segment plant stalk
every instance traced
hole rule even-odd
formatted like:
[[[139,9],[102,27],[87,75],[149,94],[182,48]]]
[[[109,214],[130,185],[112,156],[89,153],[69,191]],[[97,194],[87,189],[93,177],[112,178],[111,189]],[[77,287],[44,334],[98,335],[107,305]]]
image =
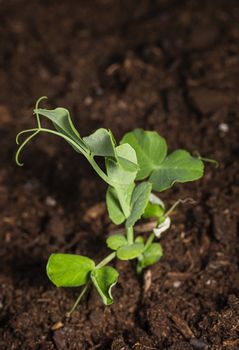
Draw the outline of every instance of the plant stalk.
[[[134,234],[133,227],[130,227],[126,229],[127,235],[127,239],[129,244],[133,244],[134,242]]]
[[[110,180],[109,178],[102,170],[91,155],[89,156],[87,155],[86,157],[89,162],[93,168],[97,173],[108,185],[113,186],[113,184]]]
[[[98,264],[97,263],[96,268],[100,268],[106,265],[116,257],[116,253],[114,252],[113,252],[106,257]]]
[[[78,305],[85,294],[90,284],[90,280],[84,287],[81,292],[74,304],[70,311],[67,314],[66,312],[66,317],[70,317],[74,310],[76,309],[77,305]]]

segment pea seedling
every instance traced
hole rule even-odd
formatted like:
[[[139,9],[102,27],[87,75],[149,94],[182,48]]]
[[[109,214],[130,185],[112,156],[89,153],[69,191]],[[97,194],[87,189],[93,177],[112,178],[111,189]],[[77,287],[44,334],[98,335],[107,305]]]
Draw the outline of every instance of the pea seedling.
[[[24,146],[35,136],[41,132],[53,134],[63,138],[72,146],[74,150],[85,157],[102,180],[106,182],[108,186],[106,197],[106,202],[109,216],[114,224],[119,225],[124,223],[125,229],[122,234],[114,234],[108,237],[106,241],[108,247],[112,252],[97,264],[91,259],[85,256],[70,254],[55,253],[50,256],[46,268],[49,279],[58,287],[83,287],[82,291],[70,312],[72,312],[88,289],[90,285],[94,286],[101,297],[104,304],[109,305],[113,303],[112,288],[117,282],[119,274],[116,269],[111,266],[107,266],[113,259],[128,260],[137,259],[137,272],[139,273],[145,268],[159,261],[163,253],[161,245],[154,240],[170,226],[170,214],[174,208],[180,201],[176,202],[172,208],[166,211],[164,203],[153,192],[162,192],[172,187],[174,183],[179,182],[183,183],[196,180],[202,177],[204,172],[204,166],[202,160],[191,156],[189,152],[179,149],[168,155],[166,141],[156,131],[145,131],[141,129],[137,129],[124,135],[121,141],[117,144],[110,130],[100,128],[87,137],[81,137],[79,133],[74,126],[67,109],[61,108],[50,110],[39,108],[39,103],[44,97],[37,101],[34,111],[37,123],[36,128],[22,131],[17,136],[16,141],[19,146],[16,156],[17,165],[23,165],[19,160],[19,155]],[[141,218],[148,219],[154,218],[157,223],[155,227],[145,240],[140,234],[135,238],[134,229],[135,225]],[[41,123],[44,116],[53,123],[54,129],[44,128]],[[105,161],[105,170],[101,168],[96,161],[95,157],[103,157]],[[31,134],[20,145],[20,139],[23,134]]]

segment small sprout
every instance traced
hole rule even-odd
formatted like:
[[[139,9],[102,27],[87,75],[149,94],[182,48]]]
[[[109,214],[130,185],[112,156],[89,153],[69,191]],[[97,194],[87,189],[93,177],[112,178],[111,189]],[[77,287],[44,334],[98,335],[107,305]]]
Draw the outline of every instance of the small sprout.
[[[113,259],[128,260],[137,259],[137,272],[141,273],[145,268],[159,261],[163,254],[162,246],[154,240],[170,227],[171,220],[170,215],[177,205],[189,200],[178,200],[167,212],[163,201],[152,191],[161,192],[171,187],[177,182],[185,182],[197,180],[203,176],[204,168],[203,160],[209,160],[199,157],[194,157],[184,150],[177,150],[167,155],[167,144],[164,138],[154,131],[145,131],[141,129],[137,129],[125,135],[118,145],[111,131],[103,128],[97,130],[88,136],[82,137],[73,124],[68,110],[64,108],[58,108],[51,110],[39,108],[39,103],[44,97],[37,101],[34,111],[37,127],[22,131],[17,135],[16,140],[19,147],[16,154],[16,161],[18,165],[22,165],[19,159],[20,153],[27,143],[41,132],[57,135],[65,140],[73,149],[84,157],[90,164],[102,180],[107,183],[106,202],[109,216],[113,223],[117,225],[124,224],[125,228],[122,234],[114,234],[107,238],[106,243],[111,253],[97,264],[91,259],[87,257],[73,254],[65,254],[57,253],[50,256],[47,265],[47,274],[52,283],[59,287],[84,287],[68,315],[72,313],[91,285],[95,287],[105,305],[109,305],[113,303],[112,289],[117,282],[119,274],[113,266],[107,266]],[[141,218],[148,220],[156,219],[157,224],[150,233],[148,237],[139,236],[135,237],[135,225]],[[52,123],[53,129],[42,127],[42,118],[48,119]],[[95,157],[103,157],[105,162],[105,171],[100,167],[96,161]],[[27,136],[24,141],[20,142],[23,136]],[[148,224],[153,222],[147,220]]]

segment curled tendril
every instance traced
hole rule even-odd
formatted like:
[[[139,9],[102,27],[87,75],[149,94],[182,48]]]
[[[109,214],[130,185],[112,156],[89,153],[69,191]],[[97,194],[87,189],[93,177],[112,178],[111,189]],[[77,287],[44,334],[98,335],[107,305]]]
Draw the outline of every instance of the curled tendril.
[[[37,128],[35,132],[33,133],[26,139],[24,141],[19,147],[16,153],[15,159],[17,164],[17,165],[22,166],[23,166],[23,162],[22,164],[19,160],[19,156],[21,151],[27,143],[41,131],[41,130]],[[25,130],[25,132],[29,132],[29,130]],[[19,133],[17,136],[17,140],[19,135]],[[33,130],[35,129],[31,129],[31,131]]]
[[[42,100],[47,99],[47,96],[43,96],[39,98],[36,102],[35,108],[36,112],[35,113],[37,121],[38,128],[40,129],[41,127],[40,117],[38,111],[39,104]]]
[[[16,144],[20,146],[19,147],[16,153],[15,159],[17,164],[20,166],[23,166],[23,162],[22,164],[19,160],[19,156],[22,150],[27,143],[41,131],[41,126],[40,117],[38,113],[39,112],[35,112],[37,123],[37,128],[27,129],[22,131],[17,134],[16,139]],[[32,133],[29,137],[27,137],[21,144],[19,139],[21,135],[28,133]],[[38,110],[39,103],[43,100],[48,98],[45,96],[41,96],[36,102],[35,109]]]
[[[205,162],[211,163],[217,168],[218,168],[220,164],[219,163],[217,160],[211,159],[212,158],[201,157],[200,153],[198,151],[194,151],[193,154],[194,156],[200,160],[201,160]]]
[[[196,204],[196,202],[193,198],[189,197],[188,198],[182,199],[177,200],[171,207],[167,212],[165,212],[164,216],[166,217],[170,215],[179,204],[189,203],[192,204]]]

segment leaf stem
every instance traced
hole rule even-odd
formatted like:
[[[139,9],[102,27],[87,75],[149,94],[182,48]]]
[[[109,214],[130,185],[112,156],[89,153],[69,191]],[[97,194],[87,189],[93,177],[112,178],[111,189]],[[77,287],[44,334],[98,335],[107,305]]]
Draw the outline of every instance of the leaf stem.
[[[145,249],[143,250],[146,250],[152,243],[155,237],[155,234],[153,233],[151,233],[147,240],[145,245]]]
[[[133,227],[130,227],[126,229],[127,235],[127,239],[129,244],[133,244],[134,242],[134,234]]]
[[[100,268],[106,265],[116,257],[116,253],[114,252],[113,252],[106,257],[98,264],[97,263],[96,268]]]
[[[110,181],[109,177],[105,174],[96,162],[92,156],[93,155],[87,155],[86,157],[89,162],[93,168],[102,179],[108,184],[112,186],[114,186],[114,184]]]
[[[35,110],[38,110],[39,103],[43,100],[48,98],[46,97],[48,96],[44,96],[40,97],[37,101],[35,106]],[[38,112],[35,113],[36,116],[38,128],[40,129],[41,127],[40,117]]]
[[[38,129],[32,134],[21,144],[16,153],[15,160],[17,164],[17,165],[22,166],[23,166],[23,163],[20,163],[19,160],[19,155],[24,146],[35,136],[39,133],[39,129]]]
[[[205,157],[202,157],[198,151],[195,151],[194,153],[195,157],[196,157],[200,160],[201,160],[205,162],[211,163],[217,168],[218,168],[220,164],[217,160]]]
[[[85,285],[80,294],[76,300],[70,311],[66,313],[66,317],[70,317],[73,312],[77,306],[78,305],[85,294],[90,284],[90,281],[87,281],[89,282]]]
[[[170,208],[170,209],[163,214],[164,217],[166,217],[170,215],[177,206],[181,203],[183,204],[184,203],[188,203],[186,202],[194,204],[197,202],[192,198],[186,198],[184,199],[180,199],[175,202]]]

